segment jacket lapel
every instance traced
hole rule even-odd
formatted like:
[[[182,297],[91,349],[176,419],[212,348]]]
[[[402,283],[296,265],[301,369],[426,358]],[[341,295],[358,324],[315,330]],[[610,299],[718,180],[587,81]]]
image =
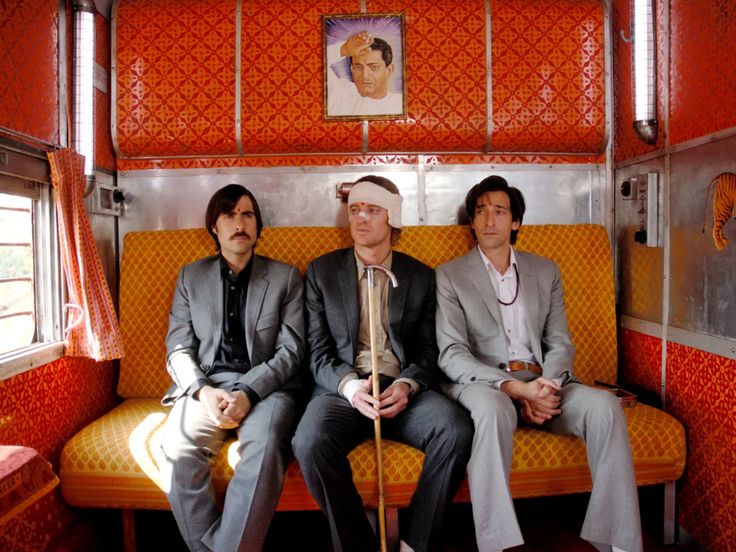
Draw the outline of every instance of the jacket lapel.
[[[248,290],[243,323],[248,354],[251,359],[253,358],[253,340],[256,327],[268,287],[267,270],[265,265],[259,257],[254,255],[252,268],[248,286]]]
[[[499,327],[503,327],[503,321],[496,293],[491,283],[488,271],[477,249],[476,247],[466,255],[467,262],[468,276],[476,288],[483,303]]]
[[[389,281],[388,286],[389,286],[388,299],[388,331],[392,349],[394,353],[404,366],[405,360],[401,335],[401,327],[403,320],[404,308],[411,283],[411,279],[409,273],[405,266],[403,257],[394,250],[393,254],[391,271],[392,271],[397,280],[398,285],[395,289]]]
[[[340,272],[338,280],[344,308],[345,324],[348,330],[352,347],[352,358],[354,358],[357,349],[360,319],[360,314],[357,267],[355,257],[354,250],[351,248],[346,250],[338,268]]]
[[[210,319],[210,327],[213,328],[212,336],[221,336],[223,331],[223,305],[224,301],[222,277],[219,256],[217,256],[207,271],[205,282],[211,282],[211,288],[214,294],[214,300],[206,302],[208,314]],[[205,362],[211,364],[214,359],[215,349],[220,346],[217,341],[213,350],[213,358]]]
[[[520,294],[523,301],[524,310],[526,315],[526,324],[532,346],[535,354],[541,363],[541,350],[537,350],[537,344],[541,343],[541,338],[538,321],[539,313],[539,296],[537,279],[530,262],[530,258],[523,253],[519,251],[515,252],[520,283]]]

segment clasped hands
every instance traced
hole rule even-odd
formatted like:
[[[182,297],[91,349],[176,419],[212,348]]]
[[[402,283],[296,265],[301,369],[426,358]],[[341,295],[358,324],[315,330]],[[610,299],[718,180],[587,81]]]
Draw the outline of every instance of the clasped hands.
[[[552,380],[542,377],[528,382],[513,380],[507,381],[501,384],[501,389],[513,399],[520,402],[522,418],[528,423],[540,425],[561,413],[561,398],[560,394],[561,386]]]
[[[375,399],[372,394],[372,379],[352,379],[346,383],[345,396],[354,408],[369,419],[374,420],[379,417],[384,418],[393,418],[405,409],[408,403],[412,388],[407,382],[394,382],[389,386]]]
[[[239,426],[242,421],[249,413],[251,406],[250,402],[246,394],[240,390],[229,392],[223,389],[206,385],[198,390],[198,399],[204,405],[211,420],[221,429],[233,429]]]

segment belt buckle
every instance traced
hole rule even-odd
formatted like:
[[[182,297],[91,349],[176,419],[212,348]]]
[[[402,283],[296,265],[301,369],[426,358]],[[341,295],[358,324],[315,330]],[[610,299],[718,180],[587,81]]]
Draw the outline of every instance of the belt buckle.
[[[514,361],[510,361],[506,369],[507,372],[510,373],[520,371],[529,371],[540,376],[541,376],[541,367],[534,363],[525,361],[516,360]]]
[[[527,365],[524,361],[515,360],[513,361],[509,361],[506,371],[509,373],[525,370]]]

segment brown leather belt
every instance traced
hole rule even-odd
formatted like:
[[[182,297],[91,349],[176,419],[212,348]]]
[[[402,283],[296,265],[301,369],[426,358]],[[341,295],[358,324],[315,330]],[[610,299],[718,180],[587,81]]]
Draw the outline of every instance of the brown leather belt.
[[[542,375],[542,367],[534,363],[515,360],[517,361],[510,361],[506,369],[507,372],[526,371],[530,371],[540,376]]]

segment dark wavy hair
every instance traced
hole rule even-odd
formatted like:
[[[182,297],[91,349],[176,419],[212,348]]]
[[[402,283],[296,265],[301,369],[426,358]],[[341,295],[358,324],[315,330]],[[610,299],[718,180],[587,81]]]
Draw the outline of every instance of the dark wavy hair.
[[[219,240],[213,229],[219,216],[222,214],[231,212],[243,196],[247,196],[251,200],[256,219],[257,227],[257,238],[260,237],[263,226],[263,222],[261,212],[256,199],[252,193],[248,189],[241,185],[237,184],[229,184],[217,191],[211,198],[206,209],[205,222],[205,227],[215,243],[216,250],[220,252],[220,245]]]
[[[370,49],[375,51],[377,50],[381,52],[382,59],[387,67],[392,64],[393,58],[393,54],[391,46],[384,40],[375,36],[372,43],[369,46]],[[352,57],[349,57],[348,61],[352,66]]]
[[[468,192],[465,199],[465,208],[466,214],[470,223],[474,221],[477,204],[479,199],[487,193],[500,191],[506,193],[509,198],[512,221],[517,222],[521,225],[525,211],[525,203],[523,195],[519,189],[509,186],[508,182],[502,177],[495,175],[484,178],[480,183],[473,186]],[[510,242],[512,245],[516,243],[518,233],[518,229],[511,231]],[[475,232],[471,226],[470,230],[473,238],[477,240]]]

